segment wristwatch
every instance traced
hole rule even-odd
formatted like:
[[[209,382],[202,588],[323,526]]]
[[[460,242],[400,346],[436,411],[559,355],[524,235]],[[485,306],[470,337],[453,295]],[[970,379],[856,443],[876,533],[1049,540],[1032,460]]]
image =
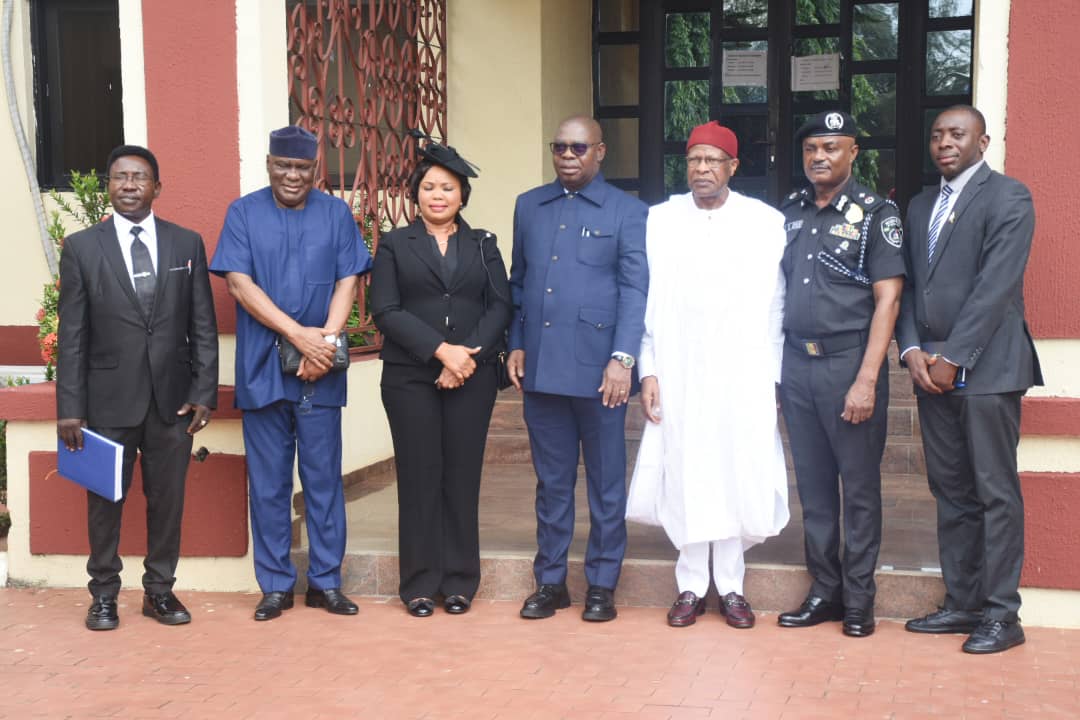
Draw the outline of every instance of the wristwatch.
[[[612,353],[611,357],[620,363],[625,369],[632,369],[635,364],[635,359],[633,356],[626,353],[617,351],[617,352]]]

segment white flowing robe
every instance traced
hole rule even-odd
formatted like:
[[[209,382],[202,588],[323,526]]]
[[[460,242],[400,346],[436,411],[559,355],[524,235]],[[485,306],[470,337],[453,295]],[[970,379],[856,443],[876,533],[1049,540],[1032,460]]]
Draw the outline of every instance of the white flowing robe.
[[[779,382],[783,340],[782,323],[785,283],[780,264],[786,241],[782,214],[763,203],[732,191],[720,210],[707,211],[697,208],[690,194],[675,196],[650,210],[647,226],[647,249],[650,277],[644,335],[638,361],[640,377],[657,376],[662,417],[659,425],[647,421],[629,491],[627,519],[663,527],[674,546],[741,537],[745,549],[779,533],[789,520],[786,467],[777,419],[775,384]]]

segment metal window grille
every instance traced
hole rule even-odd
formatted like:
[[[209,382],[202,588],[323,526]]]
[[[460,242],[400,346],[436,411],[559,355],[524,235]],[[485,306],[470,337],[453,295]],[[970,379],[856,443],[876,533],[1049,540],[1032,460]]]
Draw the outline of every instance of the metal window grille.
[[[406,180],[415,160],[415,142],[406,132],[415,127],[437,139],[446,140],[446,0],[290,0],[287,5],[290,120],[319,136],[317,188],[339,195],[349,204],[371,250],[376,251],[380,231],[414,219],[417,209],[406,193]],[[381,346],[366,304],[367,282],[365,278],[350,326],[350,333],[363,339],[364,347],[373,350]]]

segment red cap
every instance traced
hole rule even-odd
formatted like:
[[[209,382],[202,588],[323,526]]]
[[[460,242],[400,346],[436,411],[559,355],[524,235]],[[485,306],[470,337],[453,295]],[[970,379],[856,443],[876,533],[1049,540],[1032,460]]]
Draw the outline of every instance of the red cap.
[[[690,134],[687,144],[687,150],[696,145],[703,144],[714,146],[724,151],[732,158],[738,158],[738,141],[733,131],[714,120],[694,128]]]

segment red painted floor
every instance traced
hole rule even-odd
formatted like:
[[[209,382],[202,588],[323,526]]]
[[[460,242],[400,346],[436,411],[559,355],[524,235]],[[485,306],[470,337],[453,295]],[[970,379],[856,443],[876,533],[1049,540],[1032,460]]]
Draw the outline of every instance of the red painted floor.
[[[757,628],[741,631],[728,628],[714,609],[688,629],[667,628],[662,608],[623,608],[617,621],[600,625],[581,622],[577,605],[548,620],[526,622],[517,617],[518,603],[478,602],[467,616],[408,617],[397,599],[361,598],[359,617],[338,617],[299,605],[271,623],[250,620],[256,595],[191,593],[181,595],[195,617],[191,625],[167,628],[141,616],[138,590],[121,594],[121,628],[95,634],[82,628],[88,595],[81,589],[4,589],[0,591],[0,718],[510,718],[664,719],[707,718],[1080,718],[1080,632],[1031,627],[1027,644],[1003,654],[977,658],[960,653],[961,636],[917,636],[905,632],[900,624],[885,621],[871,639],[845,639],[836,623],[801,630],[779,629],[773,615],[760,616]]]

